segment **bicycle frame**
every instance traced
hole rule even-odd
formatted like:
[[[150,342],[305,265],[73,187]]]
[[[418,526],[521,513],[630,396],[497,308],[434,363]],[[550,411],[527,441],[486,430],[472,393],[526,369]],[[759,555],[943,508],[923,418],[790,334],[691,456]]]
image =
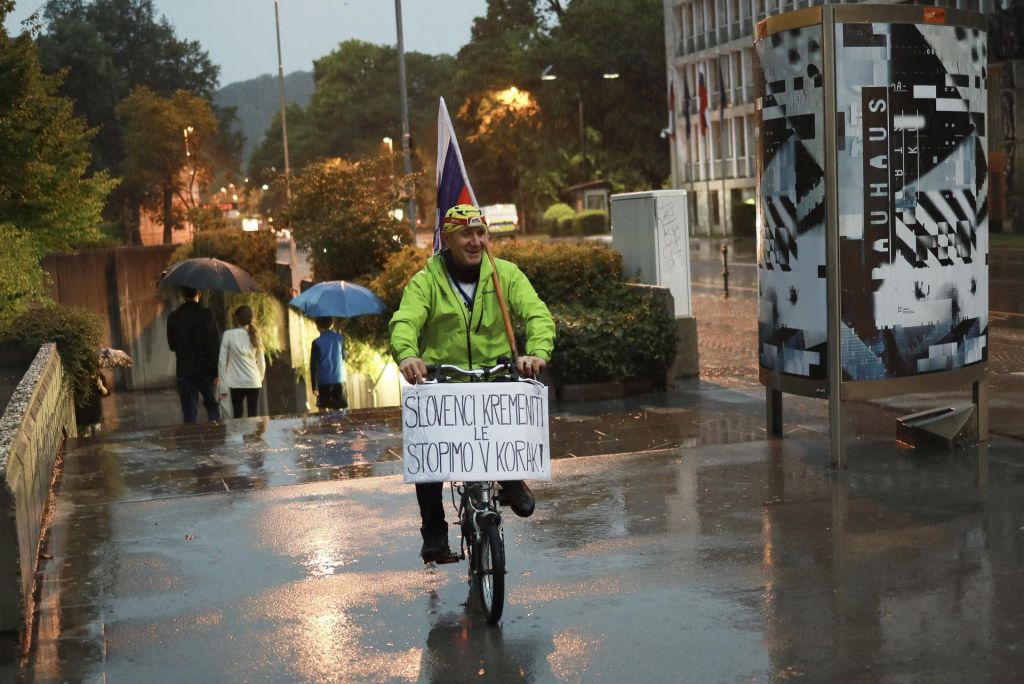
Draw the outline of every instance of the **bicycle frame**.
[[[499,498],[495,492],[495,482],[491,481],[450,482],[453,503],[457,510],[461,536],[459,553],[437,562],[452,563],[468,558],[471,585],[480,592],[481,604],[488,623],[496,624],[501,617],[504,603],[505,549]],[[446,364],[428,366],[428,378],[435,382],[446,382],[450,375],[460,375],[474,381],[505,380],[535,382],[529,379],[520,378],[513,362],[507,359],[501,359],[494,367],[469,370]],[[459,502],[455,504],[455,491],[459,493]]]

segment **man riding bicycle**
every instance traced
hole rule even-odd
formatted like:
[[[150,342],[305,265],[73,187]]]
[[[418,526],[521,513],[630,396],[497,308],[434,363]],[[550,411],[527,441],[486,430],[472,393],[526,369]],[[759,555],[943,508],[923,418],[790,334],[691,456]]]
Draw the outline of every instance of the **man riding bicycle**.
[[[443,222],[444,249],[429,259],[423,270],[415,274],[406,288],[399,308],[390,321],[390,339],[393,355],[404,378],[412,384],[422,383],[427,373],[427,364],[453,364],[467,369],[493,365],[498,358],[511,352],[503,317],[493,283],[491,262],[485,256],[488,239],[487,224],[476,206],[461,204],[447,210]],[[525,275],[512,262],[496,259],[495,263],[503,295],[512,316],[524,322],[526,331],[526,354],[515,358],[517,370],[522,377],[536,378],[550,359],[555,335],[555,327],[549,311]],[[420,554],[424,562],[433,562],[451,555],[443,504],[443,482],[416,484],[417,500],[420,508],[423,543]],[[527,517],[534,511],[534,497],[523,481],[504,481],[501,496],[518,516]]]

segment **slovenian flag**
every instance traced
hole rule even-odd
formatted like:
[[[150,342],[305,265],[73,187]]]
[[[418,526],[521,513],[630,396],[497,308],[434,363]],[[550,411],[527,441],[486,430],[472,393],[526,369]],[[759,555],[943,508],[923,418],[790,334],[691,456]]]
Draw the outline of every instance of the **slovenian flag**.
[[[699,119],[701,134],[706,135],[709,126],[708,109],[708,94],[703,71],[698,71],[698,91],[699,113]]]
[[[443,246],[442,229],[442,220],[448,209],[458,204],[471,204],[477,207],[477,201],[468,178],[445,102],[442,96],[439,103],[437,162],[436,168],[437,204],[436,221],[433,244],[434,254],[438,253]]]

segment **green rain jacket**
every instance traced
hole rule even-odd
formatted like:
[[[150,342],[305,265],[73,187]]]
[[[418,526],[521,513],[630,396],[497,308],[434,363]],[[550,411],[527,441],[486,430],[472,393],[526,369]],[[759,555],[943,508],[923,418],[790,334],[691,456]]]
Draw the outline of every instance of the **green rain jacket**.
[[[428,260],[426,267],[413,276],[403,295],[402,302],[390,322],[390,339],[393,357],[399,363],[408,357],[420,357],[426,364],[445,363],[467,368],[476,368],[494,364],[499,356],[511,356],[503,320],[491,275],[490,259],[484,256],[471,311],[465,304],[449,278],[442,255],[438,254]],[[527,278],[514,263],[495,258],[501,287],[512,319],[525,322],[527,341],[525,353],[549,361],[553,348],[555,328],[550,312]]]

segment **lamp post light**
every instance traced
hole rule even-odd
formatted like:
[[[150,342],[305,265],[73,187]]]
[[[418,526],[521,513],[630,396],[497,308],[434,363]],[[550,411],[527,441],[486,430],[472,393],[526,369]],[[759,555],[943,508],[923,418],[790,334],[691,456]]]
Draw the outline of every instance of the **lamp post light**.
[[[282,137],[285,172],[285,190],[286,202],[290,202],[291,198],[290,183],[290,165],[287,130],[286,110],[283,65],[280,31],[279,8],[279,0],[274,0],[276,41],[277,45],[279,96],[282,130]],[[289,230],[289,262],[292,290],[298,291],[300,283],[300,277],[298,271],[298,256],[295,241]]]
[[[189,137],[194,133],[194,128],[191,124],[183,129],[183,133],[186,162],[186,167],[189,171],[188,186],[188,195],[189,199],[188,204],[190,209],[195,207],[195,203],[193,191],[196,173],[194,156],[192,152],[192,145]]]
[[[578,87],[576,91],[578,121],[581,157],[581,166],[583,181],[586,182],[588,175],[587,167],[586,144],[586,139],[584,117],[584,106],[581,92]],[[542,70],[540,77],[541,81],[553,81],[558,79],[554,64],[550,64]],[[603,80],[612,80],[620,78],[619,72],[607,68],[602,74]]]
[[[397,33],[397,48],[400,84],[400,101],[402,132],[402,143],[404,170],[407,186],[407,211],[414,242],[416,231],[416,212],[415,189],[412,177],[411,144],[411,137],[409,125],[408,105],[403,36],[401,0],[395,0],[396,25]]]

